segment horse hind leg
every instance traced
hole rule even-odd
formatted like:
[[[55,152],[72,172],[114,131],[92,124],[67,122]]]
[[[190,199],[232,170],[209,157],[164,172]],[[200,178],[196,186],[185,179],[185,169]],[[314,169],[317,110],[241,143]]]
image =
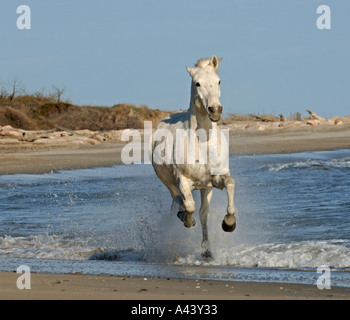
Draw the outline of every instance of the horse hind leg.
[[[210,248],[208,233],[208,225],[209,209],[210,211],[209,206],[212,196],[212,188],[201,189],[201,207],[199,211],[200,219],[202,227],[202,236],[203,234],[202,243],[202,256],[203,260],[208,261],[212,260],[212,254]]]

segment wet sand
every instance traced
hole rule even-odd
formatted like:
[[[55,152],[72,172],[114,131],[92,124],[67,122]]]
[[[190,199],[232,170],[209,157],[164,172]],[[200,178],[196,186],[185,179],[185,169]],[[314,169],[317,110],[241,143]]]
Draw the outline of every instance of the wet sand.
[[[109,299],[122,300],[234,300],[257,300],[262,299],[267,300],[282,300],[309,299],[314,300],[335,299],[350,300],[350,289],[342,288],[335,288],[319,290],[316,285],[305,285],[293,284],[240,282],[162,278],[147,278],[116,276],[64,274],[31,274],[31,289],[17,290],[16,282],[19,275],[15,273],[0,273],[0,299],[21,300],[25,299],[46,300],[56,299],[71,300]]]

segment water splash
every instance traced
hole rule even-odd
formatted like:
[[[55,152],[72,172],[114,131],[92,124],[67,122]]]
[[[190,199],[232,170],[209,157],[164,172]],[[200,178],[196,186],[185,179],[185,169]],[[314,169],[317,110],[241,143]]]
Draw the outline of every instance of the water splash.
[[[226,266],[253,267],[276,268],[302,269],[305,268],[316,268],[322,265],[326,265],[337,269],[350,270],[350,250],[349,243],[345,244],[340,241],[336,242],[328,242],[322,241],[318,242],[312,241],[304,241],[304,242],[285,244],[277,244],[273,243],[257,245],[258,246],[241,245],[231,248],[221,249],[215,255],[213,261],[209,262],[203,262],[198,255],[189,255],[178,260],[177,264],[190,265],[203,265]]]

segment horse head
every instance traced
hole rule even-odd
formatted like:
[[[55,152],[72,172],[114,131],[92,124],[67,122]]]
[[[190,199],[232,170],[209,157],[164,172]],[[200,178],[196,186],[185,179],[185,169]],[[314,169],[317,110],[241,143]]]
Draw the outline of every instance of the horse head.
[[[191,97],[197,113],[204,115],[207,115],[212,122],[216,122],[221,119],[223,108],[220,102],[220,85],[221,81],[217,71],[218,71],[218,65],[220,60],[214,54],[211,59],[206,58],[204,59],[199,59],[194,68],[185,67],[192,78],[191,93]]]

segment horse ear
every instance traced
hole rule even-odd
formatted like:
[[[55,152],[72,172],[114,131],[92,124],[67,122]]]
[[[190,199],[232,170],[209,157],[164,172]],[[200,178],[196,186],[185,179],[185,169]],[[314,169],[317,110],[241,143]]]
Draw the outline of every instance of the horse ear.
[[[191,76],[192,78],[193,76],[193,75],[195,68],[191,68],[186,66],[187,71],[188,71]]]
[[[218,67],[219,61],[217,57],[213,54],[212,59],[211,57],[211,62],[215,71],[219,68]]]

